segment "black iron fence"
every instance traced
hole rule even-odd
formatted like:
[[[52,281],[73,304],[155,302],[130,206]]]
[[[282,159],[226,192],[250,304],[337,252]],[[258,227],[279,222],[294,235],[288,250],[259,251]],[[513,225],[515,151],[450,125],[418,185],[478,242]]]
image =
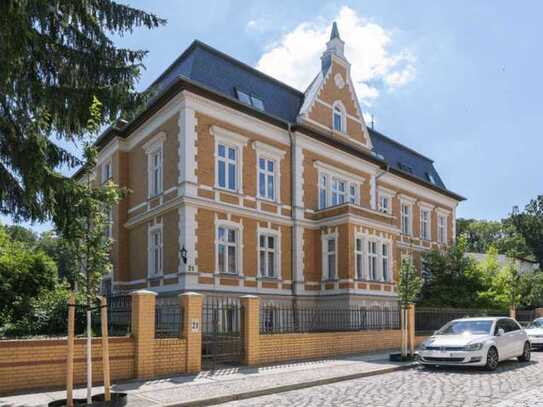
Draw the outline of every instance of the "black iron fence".
[[[377,307],[362,307],[328,308],[316,306],[270,305],[263,305],[260,310],[260,334],[294,333],[371,330],[400,329],[400,313],[397,308]]]
[[[536,318],[536,314],[535,310],[517,310],[516,313],[516,320],[524,326],[528,325]]]
[[[158,297],[157,299],[155,311],[155,338],[177,338],[182,337],[183,308],[180,305],[177,297]]]
[[[108,309],[108,334],[111,336],[121,336],[130,335],[132,327],[131,328],[132,310],[132,297],[129,295],[121,295],[111,296],[107,298]]]
[[[509,316],[509,310],[468,309],[446,308],[432,308],[416,307],[415,312],[415,328],[417,333],[422,334],[429,334],[439,329],[451,320],[462,318],[492,316]]]

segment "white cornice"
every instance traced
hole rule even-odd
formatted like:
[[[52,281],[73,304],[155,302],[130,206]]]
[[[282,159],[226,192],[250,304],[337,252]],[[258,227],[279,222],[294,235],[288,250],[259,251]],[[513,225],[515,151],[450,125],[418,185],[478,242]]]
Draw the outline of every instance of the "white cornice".
[[[248,138],[237,133],[220,127],[213,125],[210,129],[210,134],[218,138],[224,139],[235,143],[239,145],[245,146],[248,142]]]
[[[265,153],[274,157],[274,158],[281,159],[286,155],[286,150],[281,149],[265,143],[258,141],[253,141],[252,146],[255,151]]]
[[[362,177],[357,175],[341,169],[333,165],[317,160],[318,161],[314,161],[314,167],[319,170],[322,170],[331,174],[332,175],[336,175],[340,177],[344,178],[348,181],[353,181],[361,184],[366,180]]]

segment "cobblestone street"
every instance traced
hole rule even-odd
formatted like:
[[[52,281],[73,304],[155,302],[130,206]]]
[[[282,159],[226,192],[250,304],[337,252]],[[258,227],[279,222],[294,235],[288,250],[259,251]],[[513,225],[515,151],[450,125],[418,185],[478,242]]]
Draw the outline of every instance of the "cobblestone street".
[[[520,363],[515,360],[504,362],[494,373],[476,369],[445,368],[427,369],[422,367],[328,385],[315,387],[268,396],[228,403],[225,406],[363,406],[379,407],[384,406],[422,406],[443,407],[460,406],[539,407],[543,406],[543,352],[534,352],[530,363]]]

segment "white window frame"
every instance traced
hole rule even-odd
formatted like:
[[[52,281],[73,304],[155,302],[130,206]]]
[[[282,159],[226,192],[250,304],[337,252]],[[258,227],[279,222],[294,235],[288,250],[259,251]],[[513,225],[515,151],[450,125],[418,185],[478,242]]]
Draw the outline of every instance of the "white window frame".
[[[346,110],[344,106],[341,101],[335,101],[332,106],[332,129],[337,132],[345,134],[347,131],[346,114]],[[335,122],[336,115],[337,113],[340,117],[340,123],[341,129],[337,129],[335,125],[336,121]]]
[[[441,213],[438,210],[437,219],[437,239],[439,243],[446,244],[448,241],[448,218],[447,214]],[[441,224],[441,221],[443,221],[443,224]]]
[[[356,205],[360,205],[360,196],[359,192],[362,184],[364,183],[364,178],[351,174],[346,171],[341,170],[329,164],[320,161],[316,161],[313,166],[317,169],[318,193],[318,208],[319,210],[342,204],[348,203]],[[345,186],[345,190],[342,194],[344,198],[343,203],[333,204],[333,193],[336,192],[333,187],[334,181],[343,182]],[[353,197],[350,190],[353,185],[355,190],[355,194]],[[323,201],[322,192],[324,192],[324,203]],[[325,180],[325,185],[323,185],[323,180]]]
[[[148,198],[153,198],[163,193],[163,185],[164,163],[163,146],[166,139],[166,135],[164,132],[160,132],[145,144],[143,147],[147,156],[147,170]],[[159,166],[155,168],[153,159],[157,154],[159,157]],[[155,182],[153,171],[154,169],[158,169],[159,173],[157,178],[157,182]]]
[[[431,209],[429,209],[425,207],[420,207],[420,238],[424,240],[431,240],[431,223],[432,215],[431,217],[432,212]]]
[[[367,269],[367,277],[369,281],[379,281],[379,241],[374,239],[367,239],[367,256],[368,260]],[[372,259],[374,259],[373,276],[372,275]],[[376,250],[374,252],[369,248],[372,247]]]
[[[113,159],[109,158],[102,164],[101,173],[101,180],[102,184],[108,181],[113,178],[113,173],[112,160]]]
[[[413,221],[412,217],[413,213],[413,203],[405,201],[401,201],[400,207],[401,229],[401,233],[406,235],[411,236],[413,228],[412,227]],[[407,213],[405,213],[404,208],[407,208]]]
[[[216,126],[211,126],[210,133],[214,136],[215,146],[214,154],[215,178],[215,188],[240,194],[243,193],[243,150],[248,141],[248,138],[233,132]],[[219,185],[219,168],[218,164],[219,158],[218,150],[220,144],[225,145],[228,149],[228,147],[236,149],[236,155],[235,188],[233,189],[228,188],[228,178],[227,180],[228,169],[226,165],[225,169],[225,178],[226,182],[224,187]],[[228,158],[228,153],[226,150],[226,158]]]
[[[392,201],[395,194],[391,191],[380,187],[378,190],[378,211],[387,214],[391,215],[392,213]],[[385,208],[383,204],[383,199],[387,201],[387,205]]]
[[[330,188],[331,197],[330,202],[331,206],[335,206],[343,204],[350,201],[347,199],[349,184],[346,180],[336,176],[332,176]],[[338,187],[343,184],[343,191]],[[334,195],[336,198],[336,202],[334,202]],[[340,198],[343,200],[340,202]]]
[[[391,281],[391,277],[390,256],[391,252],[389,243],[383,241],[380,243],[381,253],[380,252],[381,277],[382,281],[386,282]],[[385,253],[385,247],[386,249],[386,256]],[[386,270],[386,276],[384,275]],[[386,263],[386,268],[385,266]]]
[[[367,263],[365,254],[366,250],[365,243],[366,245],[366,239],[361,235],[355,235],[355,244],[354,248],[355,252],[355,267],[356,279],[361,280],[365,280],[365,275],[367,268]],[[359,264],[358,259],[359,255],[361,259],[360,263],[362,270],[359,269]],[[361,245],[360,246],[360,250],[358,250],[357,241],[360,241]]]
[[[163,224],[156,224],[150,227],[149,226],[148,237],[148,278],[154,278],[163,276],[163,258],[164,260],[163,251]],[[155,249],[159,248],[158,249],[158,270],[155,270]],[[159,237],[158,248],[154,243],[154,239],[153,238],[157,233]]]
[[[113,237],[113,208],[109,208],[107,211],[106,218],[107,225],[106,232],[106,238],[108,239],[112,239]]]
[[[338,279],[338,233],[332,233],[323,235],[321,240],[322,244],[322,281],[334,281]],[[330,271],[328,266],[329,260],[330,255],[334,255],[334,274],[333,278],[330,278]],[[330,240],[334,240],[334,251],[328,251],[328,243]]]
[[[216,221],[215,230],[215,266],[216,274],[239,276],[243,276],[243,264],[242,260],[243,248],[243,229],[241,225],[237,223],[225,220]],[[224,242],[219,240],[219,228],[230,229],[235,231],[236,242],[234,246],[236,255],[235,273],[231,273],[227,271],[228,263],[228,252],[227,247],[231,245],[226,242],[225,248],[225,271],[221,272],[219,266],[219,244],[223,244]]]
[[[280,194],[281,188],[281,160],[286,156],[286,151],[259,141],[255,141],[251,144],[256,153],[257,186],[257,197],[263,199],[275,202],[281,202],[281,198]],[[266,164],[266,171],[263,173],[267,174],[265,179],[267,182],[267,175],[273,175],[274,185],[274,195],[273,199],[268,196],[268,190],[266,184],[266,193],[263,197],[260,192],[260,175],[261,171],[260,166],[260,159],[274,162],[274,170],[271,174],[267,169],[267,161]]]
[[[281,279],[281,234],[279,230],[264,228],[259,228],[257,235],[257,274],[259,278],[272,279]],[[262,249],[265,253],[265,267],[268,271],[268,254],[273,252],[274,260],[274,265],[273,276],[266,275],[262,275],[261,270],[261,253]],[[275,246],[273,250],[270,250],[268,246],[268,239],[270,237],[274,238],[274,242]],[[266,248],[262,248],[260,244],[261,237],[266,237]]]

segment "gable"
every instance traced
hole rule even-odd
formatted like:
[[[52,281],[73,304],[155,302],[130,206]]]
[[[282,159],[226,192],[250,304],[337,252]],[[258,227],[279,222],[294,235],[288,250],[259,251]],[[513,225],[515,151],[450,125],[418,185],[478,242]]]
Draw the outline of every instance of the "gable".
[[[336,137],[346,137],[366,148],[372,149],[372,143],[364,121],[350,76],[348,63],[332,57],[332,61],[325,74],[319,73],[306,92],[304,103],[299,115],[299,120],[333,132]],[[333,108],[337,104],[345,113],[345,131],[341,133],[333,130]]]

